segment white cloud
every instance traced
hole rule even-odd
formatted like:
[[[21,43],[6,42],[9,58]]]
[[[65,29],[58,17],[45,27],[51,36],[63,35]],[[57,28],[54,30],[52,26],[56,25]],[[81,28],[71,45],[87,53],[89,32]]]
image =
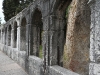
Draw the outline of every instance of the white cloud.
[[[3,0],[0,0],[0,17],[2,21],[0,22],[3,23],[5,22],[3,12],[2,8],[2,4]]]

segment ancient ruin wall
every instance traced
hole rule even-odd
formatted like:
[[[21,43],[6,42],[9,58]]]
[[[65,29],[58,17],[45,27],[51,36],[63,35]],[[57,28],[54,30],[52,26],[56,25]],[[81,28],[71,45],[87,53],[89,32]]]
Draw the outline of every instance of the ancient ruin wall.
[[[66,47],[65,54],[66,58],[65,58],[66,60],[65,65],[67,66],[64,66],[72,70],[73,71],[78,73],[82,75],[88,75],[89,73],[89,57],[90,41],[90,23],[91,19],[90,14],[91,16],[90,9],[87,3],[88,3],[88,0],[73,0],[72,5],[71,3],[69,14],[68,25],[67,29],[66,42]]]
[[[40,1],[42,0],[36,0],[14,17],[9,20],[1,29],[1,34],[2,32],[0,39],[1,37],[2,41],[0,44],[0,50],[1,50],[7,54],[10,57],[18,63],[22,68],[26,70],[26,72],[30,75],[64,75],[64,74],[71,75],[79,75],[75,73],[63,68],[63,67],[58,66],[57,61],[58,61],[57,57],[56,59],[52,58],[53,56],[54,58],[53,53],[49,53],[55,51],[53,52],[57,53],[57,50],[53,49],[56,48],[53,46],[56,46],[55,43],[53,43],[51,42],[55,40],[51,37],[57,38],[55,36],[56,34],[58,38],[58,35],[59,31],[57,30],[56,33],[58,34],[53,33],[57,28],[56,29],[56,25],[59,29],[60,26],[61,28],[60,31],[60,39],[62,39],[62,32],[63,27],[61,27],[62,22],[63,22],[63,18],[61,23],[58,27],[54,20],[56,20],[55,16],[56,17],[57,17],[54,10],[58,3],[60,4],[60,1],[52,0],[46,0]],[[40,33],[41,32],[37,32],[37,28],[39,29],[42,21],[43,25],[43,27],[42,38],[41,37],[40,39],[42,39],[43,54],[43,59],[42,59],[38,56],[39,52],[39,45],[40,41],[39,39],[40,36],[38,35],[36,35]],[[40,19],[38,16],[34,18],[36,12],[37,14],[39,10],[39,15],[41,14],[42,18],[41,16]],[[62,51],[61,47],[63,47],[63,44],[59,45],[59,47]],[[38,19],[38,17],[41,21],[41,23]],[[34,39],[38,39],[38,40],[34,40]],[[57,42],[58,40],[58,39],[56,40]],[[55,56],[57,56],[56,54]],[[39,22],[36,22],[37,21]]]

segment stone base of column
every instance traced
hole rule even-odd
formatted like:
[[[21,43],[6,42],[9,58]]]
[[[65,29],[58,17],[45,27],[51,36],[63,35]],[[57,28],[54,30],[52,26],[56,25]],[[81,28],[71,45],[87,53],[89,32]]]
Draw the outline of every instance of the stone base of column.
[[[100,75],[100,62],[99,64],[95,63],[90,63],[89,66],[89,75]]]

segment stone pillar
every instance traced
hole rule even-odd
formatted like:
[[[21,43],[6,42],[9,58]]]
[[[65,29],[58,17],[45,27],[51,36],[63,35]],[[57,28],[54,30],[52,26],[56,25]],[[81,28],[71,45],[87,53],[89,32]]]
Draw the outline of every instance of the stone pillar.
[[[3,31],[3,44],[5,44],[5,31]]]
[[[20,52],[21,46],[21,41],[20,43],[21,39],[21,34],[20,33],[21,27],[19,25],[17,28],[17,47]]]
[[[5,40],[6,42],[5,37],[6,37],[5,30],[4,31],[4,46],[5,44]]]
[[[2,32],[2,44],[4,44],[4,29]]]
[[[50,56],[49,54],[50,59],[49,57],[50,62],[49,60],[49,65],[57,65],[62,66],[63,64],[62,55],[63,57],[64,45],[64,21],[63,23],[64,19],[63,18],[55,16],[56,15],[50,15],[50,20],[49,18],[50,23],[49,21],[50,25],[49,35],[50,39],[49,37],[50,43],[50,48],[49,52]]]
[[[1,42],[3,45],[3,34],[2,36],[3,33],[1,28]]]
[[[12,26],[11,35],[11,47],[14,48],[14,28]]]
[[[64,26],[62,26],[63,24],[63,19],[58,18],[54,15],[50,15],[43,18],[43,39],[42,37],[43,41],[43,51],[44,59],[43,57],[44,61],[44,66],[45,70],[49,71],[47,70],[48,68],[48,66],[57,65],[63,66],[62,65],[62,58],[64,46],[64,31],[63,30]],[[58,63],[59,60],[59,65]]]
[[[50,53],[49,57],[50,55],[49,61],[50,59],[49,63],[52,67],[52,65],[57,65],[57,48],[60,46],[57,46],[57,42],[58,38],[57,40],[58,36],[57,37],[58,33],[57,31],[51,31],[49,32],[50,40]]]
[[[99,6],[100,1],[98,0],[90,0],[89,4],[91,9],[91,25],[90,30],[91,28],[90,37],[90,58],[89,71],[89,75],[100,75],[100,63],[99,65],[100,61],[100,15],[99,17],[100,14],[99,9],[100,11],[100,4]],[[98,11],[96,11],[97,9]]]
[[[95,10],[94,12],[95,8],[94,10],[95,6],[95,2],[93,2],[95,1],[91,2],[92,0],[90,2],[91,4],[90,3],[91,13],[91,23],[90,30],[91,28],[90,35],[90,61],[94,61],[93,62],[95,61],[94,58],[93,54],[94,55],[93,53],[96,53],[94,52],[95,46],[94,48],[95,41],[94,37],[95,39],[95,29],[94,31],[95,27]]]
[[[42,46],[43,54],[44,68],[44,72],[47,73],[48,72],[47,68],[48,68],[50,62],[49,61],[50,56],[48,55],[50,55],[49,52],[49,47],[50,49],[49,44],[49,30],[48,32],[49,24],[49,17],[47,16],[45,17],[43,17],[42,22],[43,22],[43,26],[42,37]]]
[[[50,33],[46,30],[43,30],[43,34],[42,41],[43,39],[42,43],[43,49],[42,47],[43,52],[43,56],[44,66],[44,70],[45,72],[48,71],[47,69],[49,65],[49,61],[50,57],[49,54],[50,56],[49,51],[49,41],[48,37],[49,39],[49,34],[47,33]]]

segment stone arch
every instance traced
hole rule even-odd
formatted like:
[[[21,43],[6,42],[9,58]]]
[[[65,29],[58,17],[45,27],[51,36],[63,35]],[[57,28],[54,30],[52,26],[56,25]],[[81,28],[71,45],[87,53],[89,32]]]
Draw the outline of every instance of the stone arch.
[[[78,6],[79,6],[77,10],[73,8],[71,8],[71,9],[70,17],[72,17],[71,16],[74,17],[75,19],[70,18],[70,19],[68,20],[71,21],[69,20],[75,21],[75,23],[69,22],[69,25],[68,23],[68,28],[69,28],[71,29],[67,31],[69,32],[67,35],[66,41],[67,51],[66,49],[67,53],[66,51],[67,56],[69,56],[69,60],[71,61],[67,62],[70,64],[68,64],[68,68],[69,68],[73,71],[83,75],[87,75],[89,74],[88,69],[89,71],[89,52],[90,46],[89,48],[90,44],[90,9],[87,3],[87,1],[79,1]],[[73,12],[71,11],[75,10],[78,12],[76,15],[79,15],[75,17],[74,15],[72,16]],[[72,39],[68,39],[70,38],[72,37]],[[73,27],[73,28],[70,27],[74,26]]]
[[[20,43],[20,50],[23,51],[27,51],[25,50],[26,48],[26,26],[27,22],[25,17],[23,17],[21,21],[20,36],[20,40],[21,38]]]
[[[11,46],[11,32],[12,28],[10,24],[8,27],[8,46]]]
[[[52,5],[51,10],[50,12],[53,13],[51,12],[56,13],[57,10],[63,10],[67,9],[65,8],[68,7],[72,1],[73,0],[66,0],[68,1],[64,0],[56,0],[52,1],[51,7]],[[62,8],[63,8],[64,9],[62,9]],[[62,12],[63,12],[64,11],[62,11]]]
[[[50,11],[54,13],[51,15],[54,15],[53,20],[55,20],[53,26],[54,24],[53,38],[51,42],[52,42],[52,49],[50,53],[52,53],[50,56],[56,57],[52,59],[51,58],[51,63],[52,61],[51,65],[56,65],[54,64],[61,66],[63,66],[63,59],[64,47],[66,39],[67,25],[67,18],[65,18],[66,16],[66,10],[67,10],[69,5],[71,4],[72,0],[60,0],[56,1],[53,2],[56,2],[51,5],[53,5],[53,9],[52,10],[54,11]]]
[[[30,20],[31,18],[30,23],[32,23],[32,21],[33,17],[32,17],[34,14],[36,9],[37,10],[38,8],[39,12],[40,10],[43,17],[44,12],[41,5],[36,4],[33,8],[32,6],[32,11],[30,11]]]
[[[14,39],[13,37],[14,41],[13,40],[14,43],[14,48],[18,47],[17,46],[17,22],[15,20],[14,25]]]
[[[88,71],[87,73],[88,69],[89,65],[88,66],[89,62],[89,47],[90,41],[89,43],[90,39],[89,40],[90,36],[90,11],[85,9],[88,9],[88,6],[84,0],[83,2],[79,1],[78,7],[79,5],[82,7],[77,8],[79,9],[73,7],[77,6],[76,2],[74,5],[74,0],[72,0],[73,3],[71,4],[73,4],[70,11],[69,16],[71,18],[67,18],[69,19],[68,22],[67,30],[66,35],[65,43],[66,47],[64,51],[65,51],[64,53],[66,53],[65,58],[66,59],[65,62],[64,67],[69,69],[80,74],[84,75],[88,75]],[[64,18],[63,20],[65,8],[60,8],[65,4],[60,5],[60,3],[63,3],[60,1],[56,2],[58,3],[56,6],[55,4],[54,10],[55,16],[57,13],[55,25],[59,24],[58,25],[58,26],[57,26],[59,31],[64,29],[64,26],[60,26],[60,25],[64,24]],[[64,52],[63,51],[64,45],[64,41],[63,43],[64,39],[61,43],[61,40],[60,42],[57,40],[61,45],[57,44],[57,46],[59,49],[57,51],[60,49],[60,51]],[[59,37],[62,38],[63,38],[62,35],[60,37],[60,34],[63,34],[63,32],[60,33],[58,32]],[[85,5],[80,5],[84,2],[87,5],[83,6]],[[81,8],[84,8],[84,10],[81,10]],[[78,13],[77,15],[79,16],[76,16],[76,14],[77,12]],[[60,59],[60,63],[62,62],[60,58],[59,61]],[[66,3],[68,1],[64,2]],[[67,5],[63,6],[65,7]],[[57,6],[58,8],[58,9],[56,8]],[[63,53],[62,54],[59,55],[63,55]],[[64,1],[65,1],[65,0],[61,0]],[[59,65],[58,62],[57,64]]]
[[[32,35],[31,38],[32,36],[31,41],[32,39],[31,45],[31,49],[30,54],[33,55],[37,56],[42,58],[42,55],[40,55],[40,51],[42,54],[42,36],[43,26],[42,19],[42,15],[41,11],[37,8],[36,8],[33,13],[32,18],[31,25],[32,23],[31,29],[32,27],[31,31],[32,29],[31,34]],[[40,49],[41,47],[41,51]]]

